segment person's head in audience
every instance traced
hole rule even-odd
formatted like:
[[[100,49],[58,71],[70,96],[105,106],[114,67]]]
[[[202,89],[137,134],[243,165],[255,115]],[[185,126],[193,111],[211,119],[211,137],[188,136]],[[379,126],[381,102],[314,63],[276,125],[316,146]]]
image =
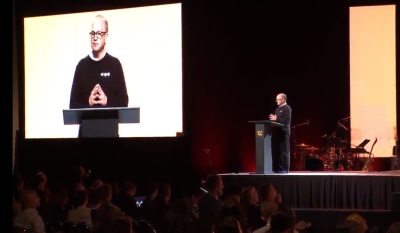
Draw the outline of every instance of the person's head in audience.
[[[335,233],[357,233],[361,232],[360,230],[360,226],[357,222],[349,220],[345,220],[339,224],[338,223],[335,227]]]
[[[76,180],[81,180],[86,176],[88,175],[86,170],[85,169],[82,164],[77,164],[73,165],[73,174]]]
[[[225,217],[224,217],[220,225],[218,225],[215,232],[218,233],[242,233],[242,231],[240,223],[236,217],[232,216],[227,216]]]
[[[274,201],[269,200],[264,202],[260,205],[261,218],[265,221],[265,222],[269,224],[270,222],[271,217],[278,209],[278,204]]]
[[[104,183],[102,180],[98,179],[94,181],[93,180],[92,187],[96,189],[97,189],[103,185]]]
[[[191,206],[196,206],[198,203],[198,201],[204,193],[200,188],[201,187],[195,186],[191,186],[187,188],[187,189],[184,193],[189,199],[189,200]]]
[[[124,181],[123,189],[124,191],[127,195],[132,197],[136,194],[137,188],[136,184],[130,181],[126,181],[125,183]]]
[[[119,182],[114,181],[110,183],[112,188],[112,193],[113,197],[118,195],[120,193],[120,189],[118,183]]]
[[[112,189],[111,184],[106,183],[104,184],[97,189],[98,193],[101,203],[105,203],[109,204],[111,202],[112,196]]]
[[[95,209],[99,207],[101,203],[101,200],[98,189],[92,187],[88,189],[89,198],[88,203],[88,207],[95,208]]]
[[[210,174],[206,179],[205,188],[208,192],[211,195],[217,198],[218,198],[223,194],[223,190],[224,186],[221,176],[217,174]]]
[[[72,166],[72,170],[71,179],[72,185],[74,186],[77,184],[82,184],[83,187],[84,185],[84,179],[88,177],[90,173],[86,171],[82,164],[76,164]]]
[[[227,207],[231,207],[234,205],[240,204],[241,200],[241,196],[242,190],[240,186],[236,183],[231,183],[227,185],[224,188],[223,194],[224,204]]]
[[[112,224],[111,231],[113,233],[133,233],[133,218],[127,215],[123,215],[115,219]]]
[[[400,233],[400,221],[396,222],[395,222],[390,225],[386,232],[387,233]]]
[[[26,189],[21,192],[21,204],[22,210],[30,208],[32,209],[36,209],[40,207],[40,199],[38,195],[37,194],[36,190],[30,189]]]
[[[189,185],[184,188],[184,189],[181,196],[178,199],[182,201],[187,205],[184,205],[192,210],[193,210],[193,208],[197,207],[198,202],[204,193],[199,186],[195,185]],[[178,201],[178,205],[179,207],[179,203]]]
[[[159,191],[157,197],[158,199],[161,203],[169,205],[171,202],[171,198],[172,190],[171,183],[169,182],[163,182],[160,184]]]
[[[68,203],[69,199],[69,189],[65,187],[61,186],[62,187],[58,187],[54,192],[52,196],[51,202],[55,205],[61,207],[62,209],[66,207]]]
[[[253,186],[249,187],[247,187],[243,189],[242,196],[242,201],[244,204],[253,205],[258,205],[259,203],[259,197],[256,188]]]
[[[85,189],[85,187],[83,183],[81,182],[76,182],[73,186],[73,192],[75,193]]]
[[[351,232],[354,233],[364,233],[368,230],[368,226],[365,220],[361,215],[357,213],[354,213],[350,215],[346,218],[346,221],[350,221],[355,223],[356,224],[351,224],[352,227],[350,228],[352,229]]]
[[[146,201],[155,200],[158,194],[159,190],[159,182],[155,181],[150,181],[148,185],[146,199]]]
[[[47,187],[47,181],[48,183],[47,175],[43,172],[38,172],[36,175],[36,182],[37,186],[36,187],[38,191],[45,191]]]
[[[295,218],[291,212],[289,208],[283,207],[285,208],[279,207],[275,214],[272,215],[270,219],[270,231],[268,232],[275,233],[292,233],[294,232],[295,224],[296,219]]]
[[[88,205],[89,197],[88,190],[84,189],[77,192],[77,195],[75,199],[74,200],[73,206],[75,209],[79,207],[86,206]]]
[[[272,183],[266,183],[262,185],[259,190],[259,196],[260,202],[265,202],[263,201],[271,200],[277,202],[278,204],[282,203],[280,194],[278,193],[275,187]]]

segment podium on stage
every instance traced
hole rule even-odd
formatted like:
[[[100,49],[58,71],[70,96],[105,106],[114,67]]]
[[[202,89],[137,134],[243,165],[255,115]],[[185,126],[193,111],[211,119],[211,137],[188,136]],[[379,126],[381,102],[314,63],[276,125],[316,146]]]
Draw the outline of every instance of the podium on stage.
[[[259,120],[255,121],[248,121],[255,124],[255,132],[256,154],[256,173],[260,174],[264,174],[273,173],[272,166],[272,151],[271,147],[272,127],[283,127],[283,124],[268,120]]]
[[[119,137],[118,128],[119,123],[140,123],[140,107],[111,107],[109,108],[90,108],[68,109],[64,109],[63,112],[64,125],[69,125],[78,124],[81,126],[79,136],[82,137]]]

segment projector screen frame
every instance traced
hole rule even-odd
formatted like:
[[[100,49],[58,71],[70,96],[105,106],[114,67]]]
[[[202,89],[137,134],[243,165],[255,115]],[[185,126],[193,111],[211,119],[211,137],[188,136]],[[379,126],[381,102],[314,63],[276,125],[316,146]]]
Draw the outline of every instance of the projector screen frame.
[[[17,56],[16,60],[17,64],[18,90],[18,116],[19,133],[23,139],[38,139],[42,140],[53,139],[53,138],[44,137],[34,138],[26,136],[26,109],[25,92],[26,88],[25,63],[25,47],[24,18],[29,17],[59,15],[79,13],[88,13],[98,11],[103,11],[122,10],[131,8],[155,6],[180,3],[181,5],[183,1],[158,1],[141,1],[133,3],[121,2],[104,2],[95,4],[93,3],[85,3],[73,4],[73,2],[60,2],[49,4],[45,1],[41,1],[33,3],[28,1],[16,1],[15,6],[16,38]],[[172,136],[163,136],[157,135],[153,137],[179,137],[184,135],[183,130],[184,132],[183,85],[183,29],[182,24],[180,25],[181,31],[181,83],[181,130],[176,132],[176,135]],[[63,137],[53,137],[56,139],[68,139]],[[127,137],[130,138],[143,137],[141,136]],[[180,18],[182,19],[182,4],[181,7],[181,14]],[[144,138],[153,136],[144,135]],[[60,113],[62,116],[62,109],[60,109]],[[66,89],[70,89],[70,87],[66,87]]]

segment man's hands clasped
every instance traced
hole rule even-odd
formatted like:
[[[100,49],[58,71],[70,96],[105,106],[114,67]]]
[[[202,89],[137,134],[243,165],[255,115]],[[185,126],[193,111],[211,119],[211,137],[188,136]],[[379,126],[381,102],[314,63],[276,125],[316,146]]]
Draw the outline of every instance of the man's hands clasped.
[[[104,106],[108,105],[107,104],[107,97],[99,84],[96,84],[91,93],[89,97],[89,105],[92,106],[98,104]]]

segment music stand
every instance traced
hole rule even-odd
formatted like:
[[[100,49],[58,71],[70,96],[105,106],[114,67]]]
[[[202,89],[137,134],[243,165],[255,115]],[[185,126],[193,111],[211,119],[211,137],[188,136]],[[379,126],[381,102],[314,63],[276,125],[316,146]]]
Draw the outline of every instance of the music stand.
[[[371,141],[368,139],[364,139],[364,141],[359,144],[359,145],[354,148],[350,148],[349,151],[351,153],[356,155],[355,158],[357,160],[361,159],[360,158],[360,154],[367,154],[369,153],[364,147]],[[357,170],[359,169],[358,164],[356,161],[356,165],[355,169]]]

